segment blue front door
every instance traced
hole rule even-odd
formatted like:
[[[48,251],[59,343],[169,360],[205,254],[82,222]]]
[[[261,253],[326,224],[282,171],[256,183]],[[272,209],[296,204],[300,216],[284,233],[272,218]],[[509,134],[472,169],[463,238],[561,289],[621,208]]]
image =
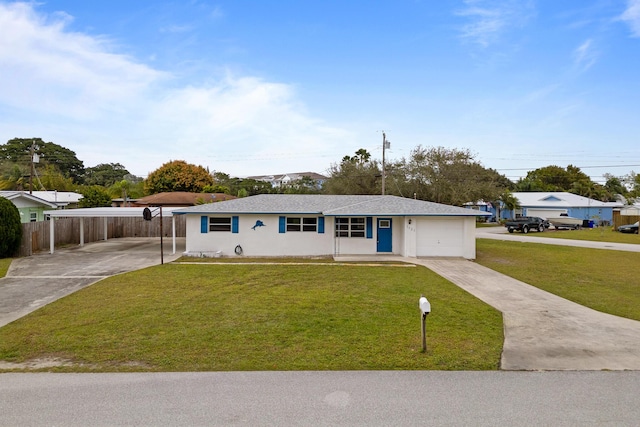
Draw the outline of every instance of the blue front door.
[[[392,252],[392,220],[389,218],[377,218],[377,252]]]

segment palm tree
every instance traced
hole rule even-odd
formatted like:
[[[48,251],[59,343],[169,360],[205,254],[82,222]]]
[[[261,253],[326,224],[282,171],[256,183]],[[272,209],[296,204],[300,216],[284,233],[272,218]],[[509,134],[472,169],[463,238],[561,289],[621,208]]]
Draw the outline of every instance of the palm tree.
[[[505,190],[500,196],[499,201],[503,204],[506,209],[511,211],[511,218],[513,219],[515,216],[515,210],[521,207],[518,200],[509,190]]]

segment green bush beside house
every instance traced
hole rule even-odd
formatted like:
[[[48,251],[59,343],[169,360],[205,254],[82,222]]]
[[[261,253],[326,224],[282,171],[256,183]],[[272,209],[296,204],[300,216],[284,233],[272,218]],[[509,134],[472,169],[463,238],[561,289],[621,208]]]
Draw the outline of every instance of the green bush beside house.
[[[22,237],[22,226],[18,209],[13,203],[4,197],[0,197],[0,258],[5,258],[13,256],[17,251],[20,245]]]

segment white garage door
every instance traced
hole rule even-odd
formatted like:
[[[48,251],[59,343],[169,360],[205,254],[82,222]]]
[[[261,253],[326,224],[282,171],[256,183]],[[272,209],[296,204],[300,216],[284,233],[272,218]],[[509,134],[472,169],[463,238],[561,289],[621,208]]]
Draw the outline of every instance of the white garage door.
[[[538,209],[529,208],[527,211],[527,216],[546,218],[557,217],[563,213],[567,213],[567,209]]]
[[[419,225],[417,235],[417,256],[444,256],[459,257],[464,255],[464,221],[461,219],[436,219],[426,218],[419,221]]]

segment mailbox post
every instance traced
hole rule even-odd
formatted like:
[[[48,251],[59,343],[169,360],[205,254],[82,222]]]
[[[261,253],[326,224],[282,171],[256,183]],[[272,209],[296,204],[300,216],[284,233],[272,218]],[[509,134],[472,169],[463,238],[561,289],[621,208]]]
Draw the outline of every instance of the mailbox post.
[[[426,319],[427,315],[431,312],[431,306],[429,302],[425,296],[421,295],[419,302],[419,307],[421,311],[422,315],[421,329],[422,333],[422,351],[425,352],[427,348],[426,343]]]

